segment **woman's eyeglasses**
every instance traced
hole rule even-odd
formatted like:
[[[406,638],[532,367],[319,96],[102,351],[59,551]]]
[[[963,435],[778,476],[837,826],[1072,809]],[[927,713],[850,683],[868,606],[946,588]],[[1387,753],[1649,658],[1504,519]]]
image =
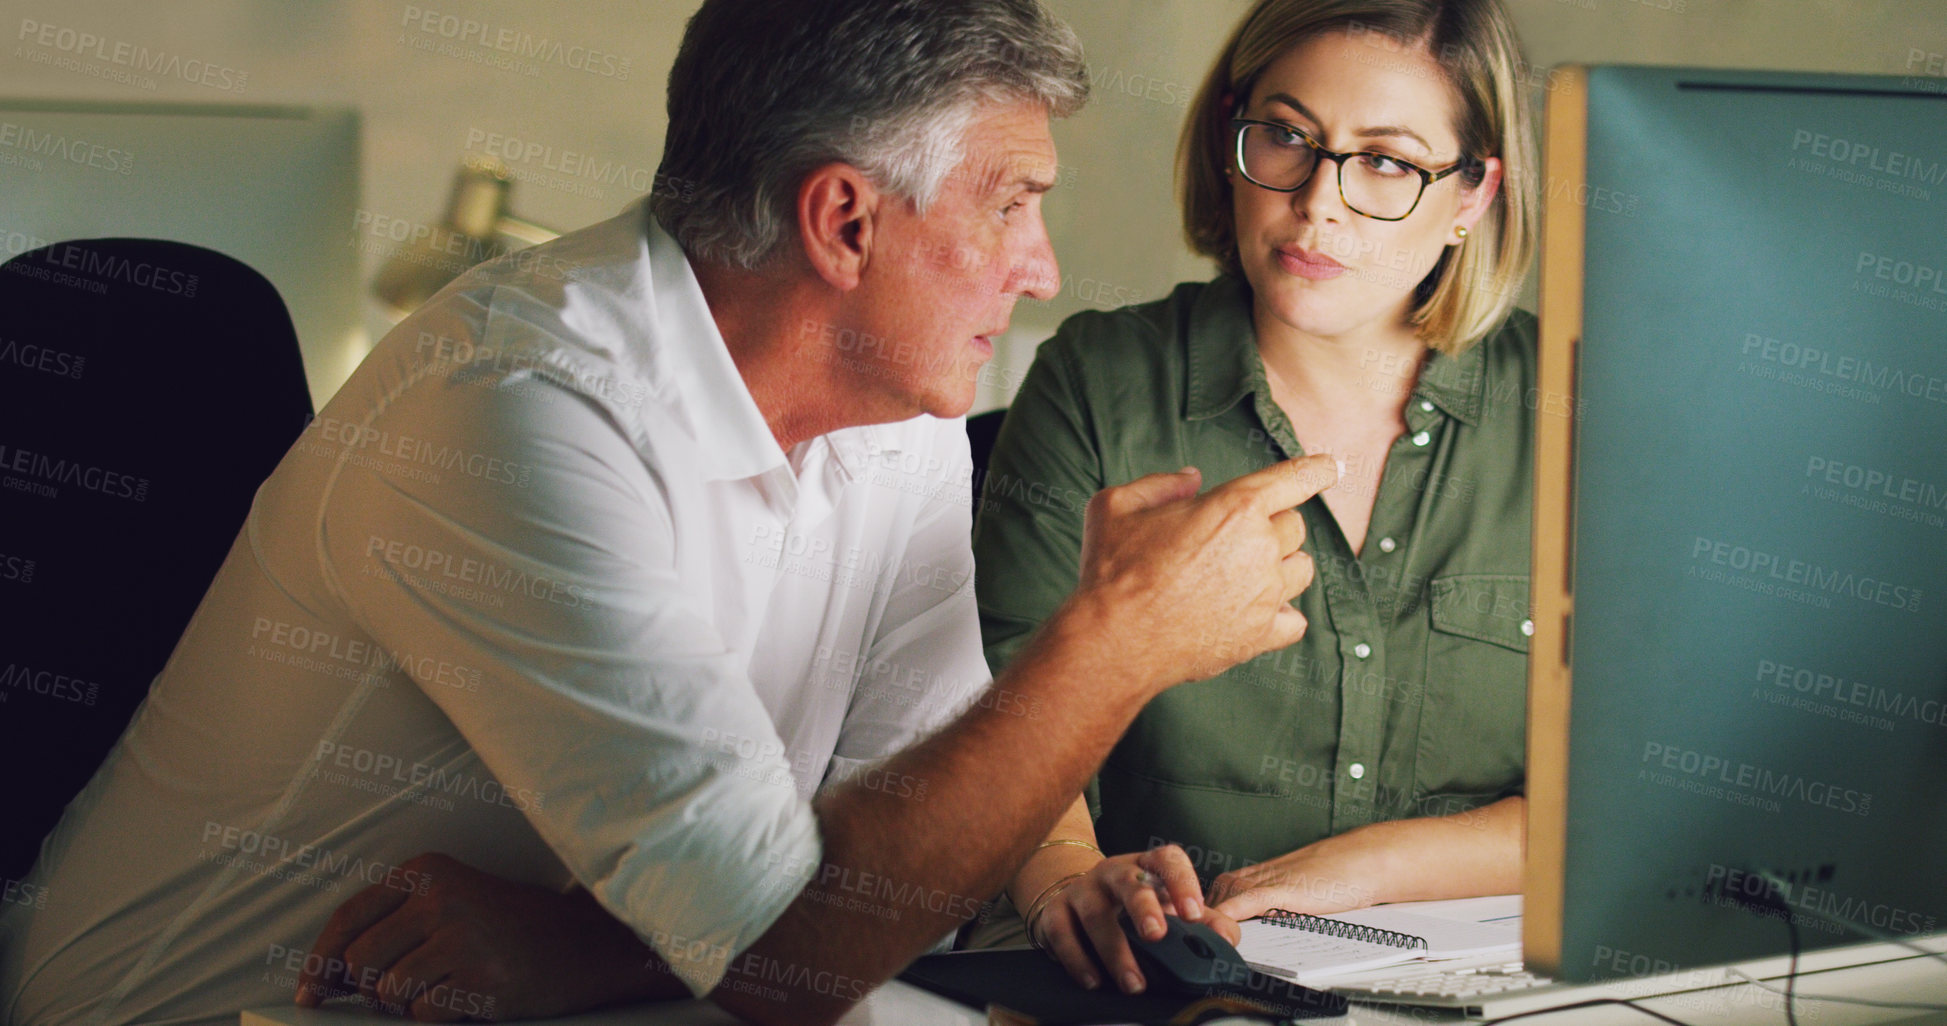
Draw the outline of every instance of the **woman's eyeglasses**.
[[[1466,158],[1440,171],[1429,171],[1398,157],[1371,151],[1343,153],[1328,150],[1302,131],[1281,123],[1239,118],[1231,122],[1236,131],[1235,158],[1237,170],[1252,184],[1277,192],[1294,192],[1307,184],[1323,158],[1337,164],[1340,199],[1356,213],[1379,220],[1398,221],[1410,216],[1428,185],[1476,163]]]

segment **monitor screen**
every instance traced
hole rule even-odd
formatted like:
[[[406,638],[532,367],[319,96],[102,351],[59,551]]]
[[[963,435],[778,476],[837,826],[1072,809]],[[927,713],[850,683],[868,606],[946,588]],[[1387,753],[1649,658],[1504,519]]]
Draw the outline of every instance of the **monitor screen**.
[[[1529,962],[1567,980],[1586,980],[1748,960],[1787,951],[1793,930],[1807,949],[1947,931],[1947,796],[1947,185],[1947,97],[1894,79],[1601,66],[1577,71],[1549,101],[1541,312],[1543,388],[1567,394],[1540,428],[1536,522],[1536,633],[1531,668]]]

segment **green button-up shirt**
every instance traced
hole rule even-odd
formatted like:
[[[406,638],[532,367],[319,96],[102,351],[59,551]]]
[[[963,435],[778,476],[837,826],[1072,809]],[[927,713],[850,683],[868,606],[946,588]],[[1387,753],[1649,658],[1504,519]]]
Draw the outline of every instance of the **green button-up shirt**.
[[[1431,353],[1405,411],[1406,431],[1388,453],[1362,555],[1356,558],[1321,498],[1301,505],[1317,578],[1296,602],[1310,624],[1300,643],[1158,696],[1113,749],[1089,791],[1099,839],[1110,853],[1183,843],[1205,877],[1269,859],[1374,820],[1461,812],[1522,790],[1534,417],[1558,414],[1536,391],[1534,318],[1518,310],[1501,328],[1457,357]],[[1255,340],[1247,287],[1232,277],[1207,283],[1181,285],[1165,300],[1114,311],[1077,314],[1040,348],[996,444],[975,531],[978,594],[988,661],[997,673],[1077,583],[1084,503],[1099,488],[1194,464],[1208,487],[1303,453],[1287,418],[1273,400]]]

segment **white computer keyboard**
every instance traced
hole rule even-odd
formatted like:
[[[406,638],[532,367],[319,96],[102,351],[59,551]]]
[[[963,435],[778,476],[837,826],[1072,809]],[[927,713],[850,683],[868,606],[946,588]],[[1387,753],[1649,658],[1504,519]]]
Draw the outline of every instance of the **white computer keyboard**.
[[[1723,986],[1736,981],[1723,969],[1700,969],[1672,976],[1615,980],[1598,983],[1569,984],[1526,971],[1519,960],[1482,963],[1423,963],[1328,981],[1316,984],[1355,1001],[1455,1009],[1470,1017],[1493,1018],[1603,998],[1636,998]]]
[[[1354,992],[1393,999],[1428,998],[1464,998],[1472,995],[1498,993],[1514,989],[1525,989],[1553,982],[1548,979],[1525,971],[1521,962],[1517,960],[1502,965],[1461,970],[1426,972],[1368,980],[1341,989],[1348,994]]]
[[[1500,1004],[1490,999],[1527,993],[1543,987],[1554,989],[1553,981],[1525,971],[1520,960],[1509,963],[1460,969],[1440,970],[1417,967],[1415,971],[1403,974],[1396,968],[1391,975],[1362,979],[1356,982],[1335,982],[1325,986],[1353,1000],[1385,1004],[1401,1004],[1458,1009],[1473,1015],[1489,1015],[1487,1004]]]
[[[1505,954],[1462,960],[1422,962],[1310,981],[1309,985],[1338,993],[1356,1002],[1450,1009],[1469,1017],[1490,1019],[1600,999],[1636,1000],[1658,998],[1654,1008],[1709,1019],[1734,1009],[1783,1009],[1780,986],[1789,970],[1800,973],[1800,996],[1821,991],[1869,996],[1861,987],[1862,974],[1910,963],[1908,971],[1923,977],[1938,976],[1938,955],[1916,954],[1905,944],[1873,943],[1805,952],[1800,960],[1779,956],[1726,966],[1690,968],[1663,975],[1618,978],[1594,983],[1565,983],[1528,971]],[[1920,940],[1922,944],[1947,954],[1947,934]]]

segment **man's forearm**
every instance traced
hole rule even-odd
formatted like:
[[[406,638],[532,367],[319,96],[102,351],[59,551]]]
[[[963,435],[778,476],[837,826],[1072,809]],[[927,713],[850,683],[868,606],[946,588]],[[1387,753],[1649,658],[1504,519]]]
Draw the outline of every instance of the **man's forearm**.
[[[891,759],[886,769],[928,782],[924,800],[848,784],[825,794],[817,803],[824,843],[823,863],[797,900],[748,952],[736,959],[714,999],[725,1008],[757,1022],[828,1022],[972,914],[1007,883],[1010,876],[1071,803],[1147,698],[1148,690],[1112,677],[1099,616],[1089,607],[1066,607],[992,687],[1018,693],[1020,700],[983,703],[933,737]],[[765,986],[735,987],[740,974]],[[759,996],[782,991],[782,1000]]]
[[[1313,456],[1260,470],[1198,495],[1201,477],[1193,470],[1151,475],[1099,492],[1088,502],[1078,588],[994,686],[1026,700],[982,703],[938,734],[888,761],[888,772],[928,782],[924,802],[847,784],[818,799],[824,858],[805,889],[755,945],[733,960],[714,997],[723,1007],[758,1022],[830,1022],[997,892],[1075,796],[1146,702],[1164,688],[1210,675],[1262,652],[1286,647],[1302,636],[1306,622],[1289,602],[1311,582],[1299,505],[1337,480],[1329,457]]]

